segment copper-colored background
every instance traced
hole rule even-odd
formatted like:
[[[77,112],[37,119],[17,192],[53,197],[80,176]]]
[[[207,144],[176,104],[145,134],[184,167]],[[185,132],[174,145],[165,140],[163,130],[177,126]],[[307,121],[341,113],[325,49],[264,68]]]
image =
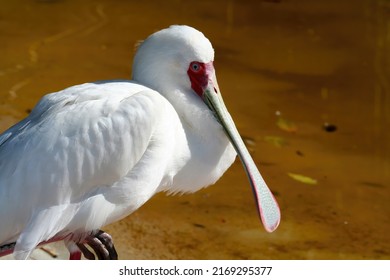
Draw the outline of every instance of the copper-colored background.
[[[383,0],[336,1],[282,0],[244,1],[107,1],[26,1],[2,1],[0,9],[0,131],[4,130],[27,115],[42,95],[76,84],[90,81],[130,77],[134,45],[153,32],[173,24],[189,24],[202,31],[212,42],[216,51],[216,70],[222,94],[241,134],[246,138],[258,167],[279,201],[283,220],[277,231],[271,234],[265,232],[260,226],[250,188],[241,165],[238,160],[217,184],[192,195],[169,197],[159,194],[131,216],[105,228],[114,238],[121,259],[390,259],[390,135],[390,2]],[[317,185],[304,184],[289,177],[287,173],[298,173],[317,180]],[[292,133],[278,126],[276,112],[280,112],[284,122],[294,122]],[[337,131],[327,133],[322,127],[324,123],[335,124]]]

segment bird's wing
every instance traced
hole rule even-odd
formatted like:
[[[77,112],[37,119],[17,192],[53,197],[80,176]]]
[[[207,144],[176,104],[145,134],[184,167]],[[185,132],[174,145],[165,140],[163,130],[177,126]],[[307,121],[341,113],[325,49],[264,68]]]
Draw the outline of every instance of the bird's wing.
[[[0,137],[0,242],[15,240],[22,231],[28,237],[25,243],[26,249],[62,228],[71,217],[65,217],[64,208],[73,202],[81,199],[97,187],[110,186],[126,175],[139,160],[146,150],[158,117],[158,106],[161,96],[155,92],[144,87],[130,83],[109,83],[107,84],[85,84],[43,97],[28,117],[3,133]],[[40,227],[32,225],[32,216],[40,220]]]

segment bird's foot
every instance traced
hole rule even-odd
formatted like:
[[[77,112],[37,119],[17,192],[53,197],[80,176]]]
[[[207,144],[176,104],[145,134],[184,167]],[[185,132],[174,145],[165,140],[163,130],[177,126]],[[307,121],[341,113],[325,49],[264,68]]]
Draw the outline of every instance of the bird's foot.
[[[82,242],[74,242],[78,249],[76,250],[70,250],[70,259],[75,260],[81,258],[82,253],[86,259],[93,260],[97,257],[100,260],[118,260],[118,255],[115,248],[112,238],[109,234],[101,230],[97,232],[87,236]]]
[[[96,255],[99,260],[117,260],[118,256],[111,236],[107,233],[101,230],[96,231],[88,235],[80,241],[80,239],[77,241],[66,238],[64,241],[70,253],[70,260],[80,260],[82,255],[87,259],[94,260]],[[7,244],[0,246],[0,257],[13,253],[16,244],[15,242]],[[44,245],[50,243],[59,241],[64,239],[63,237],[59,238],[55,237],[47,241],[41,242],[40,245]]]

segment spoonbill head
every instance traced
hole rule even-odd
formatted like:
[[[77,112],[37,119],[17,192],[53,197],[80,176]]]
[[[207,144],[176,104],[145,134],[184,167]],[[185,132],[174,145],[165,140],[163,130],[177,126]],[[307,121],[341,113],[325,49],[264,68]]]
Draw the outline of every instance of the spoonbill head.
[[[84,242],[95,248],[102,242],[113,248],[106,234],[98,229],[132,213],[159,191],[189,193],[215,183],[231,165],[238,154],[242,162],[254,194],[258,212],[266,230],[271,232],[277,228],[280,220],[280,212],[274,197],[264,181],[243,142],[224,104],[217,81],[214,66],[214,50],[209,40],[200,32],[188,26],[172,26],[150,35],[139,47],[134,58],[132,81],[105,81],[78,85],[44,96],[33,110],[29,116],[0,135],[0,253],[14,251],[15,258],[26,259],[33,249],[40,244],[64,239],[73,257],[80,254],[80,249],[86,256]],[[100,254],[108,250],[103,249],[93,249]],[[93,244],[96,236],[100,241]]]
[[[132,70],[133,72],[132,79],[155,90],[162,94],[173,106],[181,119],[191,126],[199,134],[205,133],[207,134],[214,133],[219,127],[215,121],[214,114],[206,105],[202,100],[204,96],[203,93],[207,85],[218,87],[213,64],[214,58],[214,50],[209,40],[200,32],[192,27],[176,25],[153,34],[140,44],[135,55]]]

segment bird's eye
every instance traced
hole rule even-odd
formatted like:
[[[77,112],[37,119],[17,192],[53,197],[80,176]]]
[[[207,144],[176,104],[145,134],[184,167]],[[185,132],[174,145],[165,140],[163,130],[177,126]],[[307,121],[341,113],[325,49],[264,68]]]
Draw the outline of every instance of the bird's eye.
[[[195,72],[201,71],[200,70],[201,67],[200,64],[196,62],[192,62],[194,63],[191,63],[191,69]]]

